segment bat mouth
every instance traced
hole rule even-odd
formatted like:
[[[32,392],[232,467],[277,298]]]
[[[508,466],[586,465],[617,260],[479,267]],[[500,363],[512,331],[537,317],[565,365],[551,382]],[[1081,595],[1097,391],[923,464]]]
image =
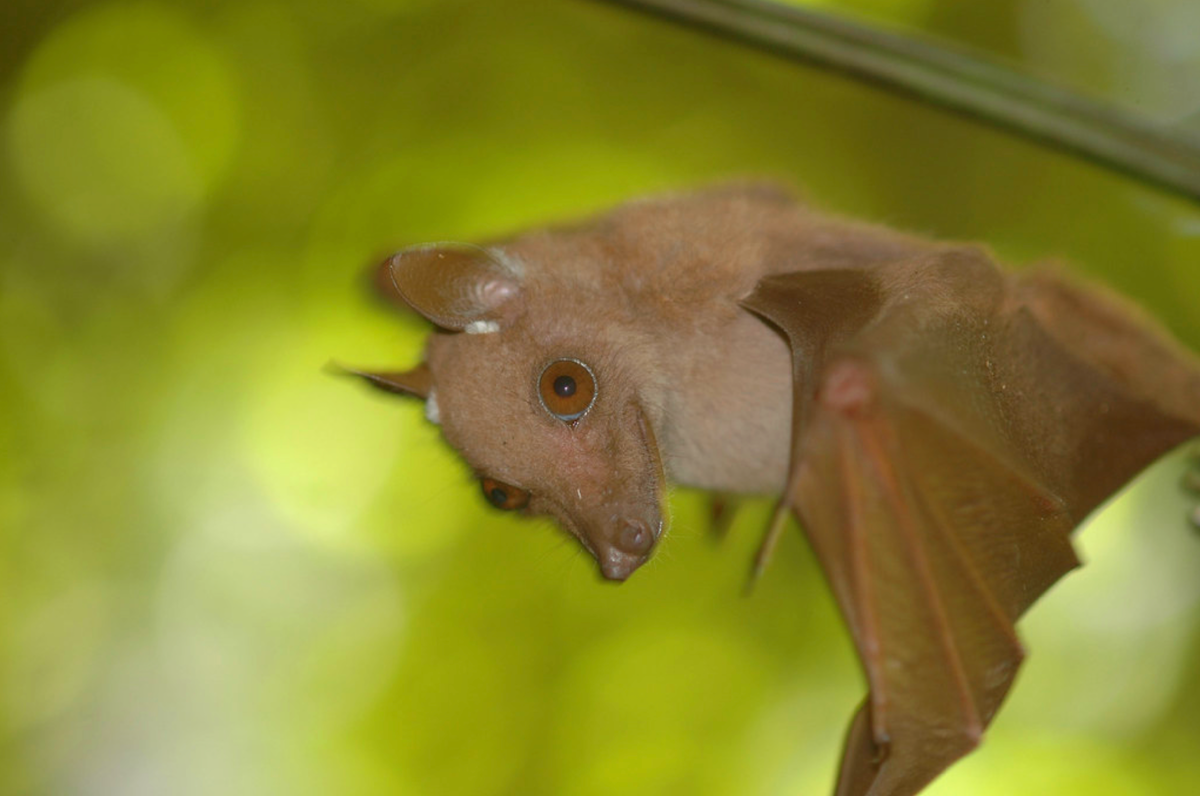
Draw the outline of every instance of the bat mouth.
[[[599,526],[580,523],[565,512],[551,512],[565,528],[597,562],[601,575],[606,581],[623,582],[647,561],[651,558],[655,546],[666,527],[661,515],[643,519],[635,516],[635,511],[622,513],[611,513],[610,522]],[[589,533],[589,528],[603,528],[603,532]]]

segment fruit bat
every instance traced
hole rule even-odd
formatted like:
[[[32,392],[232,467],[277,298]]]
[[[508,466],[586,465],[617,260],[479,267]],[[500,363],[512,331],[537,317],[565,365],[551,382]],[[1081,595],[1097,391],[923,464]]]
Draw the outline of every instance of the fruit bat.
[[[489,245],[439,244],[405,249],[384,262],[377,281],[386,294],[434,324],[424,363],[409,371],[351,370],[380,389],[425,399],[426,413],[479,476],[485,498],[498,508],[552,516],[594,556],[604,577],[623,581],[647,560],[666,530],[664,491],[668,481],[724,493],[781,494],[758,567],[788,517],[796,516],[827,577],[858,653],[869,690],[848,731],[836,792],[840,796],[910,796],[976,745],[1004,698],[1025,655],[1013,623],[1060,576],[1078,565],[1070,534],[1088,514],[1158,456],[1200,433],[1200,362],[1124,301],[1046,269],[1009,274],[982,247],[938,242],[819,212],[771,185],[735,185],[630,202],[591,222],[527,233]]]

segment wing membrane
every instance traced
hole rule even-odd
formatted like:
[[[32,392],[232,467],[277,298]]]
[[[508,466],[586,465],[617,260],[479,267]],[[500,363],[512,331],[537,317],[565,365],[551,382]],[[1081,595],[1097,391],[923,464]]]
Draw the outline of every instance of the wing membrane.
[[[855,270],[800,272],[766,277],[742,304],[782,330],[792,344],[794,384],[792,463],[779,511],[796,513],[830,583],[859,655],[870,692],[848,729],[837,796],[911,796],[976,745],[1006,696],[1025,654],[1013,624],[1034,601],[1078,562],[1069,539],[1073,529],[1096,505],[1154,458],[1198,431],[1193,422],[1173,416],[1051,339],[1013,297],[1011,286],[981,251],[944,249],[912,261]],[[763,549],[768,552],[781,522],[775,522]]]

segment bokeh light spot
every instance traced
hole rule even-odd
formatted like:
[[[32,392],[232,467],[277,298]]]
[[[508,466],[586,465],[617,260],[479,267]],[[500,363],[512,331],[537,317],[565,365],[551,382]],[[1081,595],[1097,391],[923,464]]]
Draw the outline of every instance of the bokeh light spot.
[[[111,600],[106,586],[98,581],[86,581],[75,584],[61,593],[44,600],[35,610],[28,611],[13,632],[13,642],[4,672],[0,701],[7,725],[22,728],[35,726],[70,708],[95,678],[112,631]]]
[[[21,90],[34,90],[86,76],[106,78],[123,84],[140,94],[163,113],[177,129],[203,183],[211,187],[226,171],[239,140],[239,111],[235,76],[222,50],[181,12],[166,5],[121,3],[99,6],[80,13],[55,30],[31,57],[22,76]]]
[[[461,524],[454,519],[473,504],[441,498],[459,480],[466,486],[465,471],[420,418],[420,407],[414,400],[374,394],[355,379],[339,374],[325,365],[337,349],[338,330],[321,328],[321,320],[312,319],[315,335],[307,340],[291,338],[273,347],[258,371],[243,419],[241,453],[258,485],[296,530],[327,546],[385,548],[404,557],[423,556],[448,544]],[[390,509],[365,515],[389,483],[397,487],[386,496]],[[474,502],[478,489],[473,485],[468,493]],[[335,325],[337,316],[327,316],[325,320]]]
[[[357,515],[383,486],[388,472],[386,464],[394,455],[401,432],[398,413],[384,413],[360,400],[356,402],[352,383],[323,371],[320,356],[302,357],[283,352],[275,367],[266,364],[245,419],[245,452],[259,483],[280,511],[302,530],[333,545],[348,542],[347,533]]]
[[[228,169],[238,137],[238,112],[233,78],[218,50],[174,11],[153,4],[103,6],[82,12],[52,32],[29,59],[18,86],[17,97],[9,122],[9,152],[19,179],[38,207],[53,221],[89,241],[119,240],[153,229],[193,210]]]
[[[17,175],[39,209],[60,226],[88,241],[120,240],[180,219],[195,209],[201,199],[202,186],[184,144],[170,121],[142,96],[120,84],[104,78],[83,78],[22,95],[13,112],[9,131],[10,151]]]
[[[334,555],[292,534],[262,506],[247,501],[205,518],[176,546],[163,572],[158,608],[160,653],[177,683],[186,687],[185,698],[201,712],[213,711],[246,726],[283,714],[294,724],[327,732],[342,727],[379,695],[396,660],[404,617],[402,597],[392,571],[370,556]]]

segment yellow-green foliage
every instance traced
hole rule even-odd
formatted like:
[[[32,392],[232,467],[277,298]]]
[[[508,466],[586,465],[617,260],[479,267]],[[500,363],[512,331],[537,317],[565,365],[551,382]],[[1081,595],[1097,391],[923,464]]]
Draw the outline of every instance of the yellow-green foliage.
[[[1200,211],[1195,207],[912,102],[595,2],[579,0],[240,0],[52,3],[9,1],[0,34],[0,793],[33,795],[270,794],[822,794],[829,788],[843,726],[862,689],[846,637],[806,547],[792,534],[752,598],[739,592],[769,504],[750,503],[724,541],[710,540],[700,497],[675,494],[671,535],[652,564],[621,588],[599,582],[590,561],[551,527],[495,514],[414,403],[383,399],[321,369],[333,357],[367,365],[414,364],[426,329],[372,302],[360,277],[381,254],[406,243],[487,236],[583,213],[641,193],[753,173],[794,181],[824,206],[951,238],[985,239],[1011,260],[1057,255],[1141,300],[1193,346],[1200,345]],[[1043,599],[1023,628],[1033,656],[984,748],[945,777],[930,793],[1127,795],[1191,793],[1200,777],[1200,541],[1186,534],[1177,456],[1081,535],[1089,565]],[[1086,88],[1183,119],[1200,105],[1189,0],[1148,3],[1142,23],[1126,25],[1115,1],[814,2],[976,44]]]

